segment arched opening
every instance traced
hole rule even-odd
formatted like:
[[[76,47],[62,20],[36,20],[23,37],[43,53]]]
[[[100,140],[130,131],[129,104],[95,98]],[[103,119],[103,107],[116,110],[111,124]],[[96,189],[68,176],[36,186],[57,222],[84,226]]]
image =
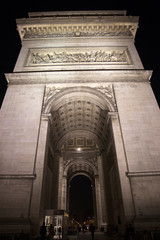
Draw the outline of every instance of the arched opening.
[[[49,137],[46,181],[47,187],[45,195],[45,209],[52,209],[65,210],[73,218],[82,223],[89,217],[95,217],[95,224],[97,228],[110,224],[116,226],[118,220],[117,216],[121,216],[123,209],[121,198],[120,186],[114,140],[112,124],[112,112],[114,109],[112,89],[109,87],[103,92],[87,87],[82,88],[71,88],[60,91],[50,96],[44,110],[44,117],[49,111]],[[83,179],[89,182],[83,186]],[[86,198],[84,190],[89,194]],[[107,97],[110,92],[110,98]]]
[[[87,177],[83,175],[78,175],[73,178],[72,179],[70,183],[69,198],[69,212],[70,218],[75,220],[82,224],[85,220],[86,221],[91,218],[93,219],[94,215],[93,204],[93,196],[92,185],[91,180]]]

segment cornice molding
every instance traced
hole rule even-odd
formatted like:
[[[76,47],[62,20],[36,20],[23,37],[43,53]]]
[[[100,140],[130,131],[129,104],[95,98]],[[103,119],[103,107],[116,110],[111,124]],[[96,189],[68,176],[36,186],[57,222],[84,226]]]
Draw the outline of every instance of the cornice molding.
[[[127,11],[125,10],[95,10],[91,10],[87,11],[59,11],[35,12],[28,12],[29,18],[46,17],[58,17],[56,18],[63,17],[83,17],[85,18],[89,16],[95,17],[97,16],[101,17],[112,16],[125,16]]]
[[[160,171],[150,171],[146,172],[126,172],[126,176],[130,178],[133,177],[149,177],[160,176]]]
[[[134,16],[135,17],[123,16],[103,16],[94,14],[94,16],[74,16],[70,15],[64,16],[58,17],[60,16],[44,17],[33,17],[29,18],[17,19],[17,26],[21,39],[21,40],[36,39],[70,37],[126,37],[130,37],[134,39],[138,25],[138,17]]]
[[[66,26],[68,25],[56,26],[55,25],[49,26],[29,26],[23,27],[20,31],[21,40],[23,38],[24,40],[29,39],[45,38],[68,37],[135,37],[135,35],[137,27],[135,24],[130,25],[121,25],[117,24],[117,25],[110,24],[104,25],[99,25],[96,24],[88,26],[82,25],[78,25],[76,26],[72,25]]]
[[[19,72],[9,73],[5,74],[7,80],[11,85],[18,84],[22,85],[25,84],[52,84],[59,83],[61,84],[65,83],[69,84],[74,83],[80,83],[78,84],[87,83],[85,84],[92,83],[98,83],[119,82],[149,82],[152,74],[152,71],[148,70],[99,70],[93,71],[61,71],[39,72]]]
[[[0,179],[21,179],[19,180],[24,179],[30,180],[31,178],[31,180],[36,178],[36,174],[0,174]]]

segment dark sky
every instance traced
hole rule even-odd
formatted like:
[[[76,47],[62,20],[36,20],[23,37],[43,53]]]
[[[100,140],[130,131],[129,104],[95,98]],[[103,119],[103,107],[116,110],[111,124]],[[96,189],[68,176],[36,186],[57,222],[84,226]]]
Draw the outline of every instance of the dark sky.
[[[21,45],[18,33],[16,29],[15,18],[24,18],[28,16],[26,13],[36,11],[47,11],[88,10],[127,10],[127,15],[135,15],[140,16],[139,24],[139,28],[135,40],[135,44],[145,69],[149,70],[153,70],[153,75],[151,79],[151,85],[156,97],[159,104],[160,105],[160,61],[160,35],[159,31],[160,15],[158,1],[156,6],[155,1],[145,1],[139,5],[139,1],[128,1],[130,5],[122,3],[124,1],[97,1],[87,2],[89,5],[86,6],[86,1],[48,1],[29,1],[31,2],[23,1],[14,1],[8,2],[8,1],[1,3],[1,13],[0,17],[1,21],[1,33],[0,37],[1,41],[1,57],[0,80],[0,104],[5,94],[7,84],[4,75],[4,73],[12,72],[21,47]]]

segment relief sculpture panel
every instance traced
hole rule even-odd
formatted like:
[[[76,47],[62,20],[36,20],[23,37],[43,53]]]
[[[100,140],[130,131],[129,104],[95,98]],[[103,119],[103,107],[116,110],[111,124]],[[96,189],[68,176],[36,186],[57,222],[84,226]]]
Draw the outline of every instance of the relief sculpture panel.
[[[83,50],[79,49],[66,48],[62,48],[34,49],[30,49],[28,54],[26,63],[25,64],[26,67],[43,66],[47,65],[48,66],[52,65],[77,64],[130,64],[130,61],[131,63],[127,49],[123,47],[115,48],[105,48],[99,47],[101,48],[83,48]]]

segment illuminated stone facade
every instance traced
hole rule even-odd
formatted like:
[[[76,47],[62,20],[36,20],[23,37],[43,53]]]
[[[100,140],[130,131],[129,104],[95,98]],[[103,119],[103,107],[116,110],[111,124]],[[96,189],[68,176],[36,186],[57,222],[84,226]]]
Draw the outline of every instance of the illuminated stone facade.
[[[127,16],[125,11],[95,11],[83,12],[58,12],[30,13],[29,18],[16,20],[22,43],[22,47],[16,64],[13,73],[5,74],[9,84],[0,114],[0,197],[0,232],[15,232],[22,228],[27,232],[38,233],[40,224],[44,218],[46,209],[56,209],[69,211],[69,188],[70,182],[75,176],[82,174],[88,177],[92,184],[94,203],[94,213],[98,229],[109,224],[116,226],[123,232],[126,223],[133,222],[136,228],[153,227],[158,227],[160,222],[160,210],[159,206],[160,192],[159,188],[160,180],[160,112],[149,83],[152,72],[144,69],[134,45],[134,39],[138,25],[138,17]]]

